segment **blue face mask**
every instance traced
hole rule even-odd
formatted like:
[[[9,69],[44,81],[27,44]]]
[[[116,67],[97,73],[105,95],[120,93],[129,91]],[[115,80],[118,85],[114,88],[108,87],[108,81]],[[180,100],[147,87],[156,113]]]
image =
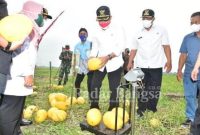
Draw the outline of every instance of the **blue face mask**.
[[[86,35],[79,35],[80,40],[83,42],[85,42],[87,38]]]
[[[42,15],[40,14],[39,14],[37,19],[35,21],[39,27],[42,27],[44,24],[44,19]]]

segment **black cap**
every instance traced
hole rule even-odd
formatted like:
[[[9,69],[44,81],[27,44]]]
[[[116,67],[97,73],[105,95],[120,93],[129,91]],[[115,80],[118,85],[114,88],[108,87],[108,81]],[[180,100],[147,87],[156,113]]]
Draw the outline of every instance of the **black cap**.
[[[142,13],[142,17],[150,17],[148,16],[153,17],[154,17],[154,11],[151,9],[145,9]]]
[[[111,16],[109,7],[105,6],[100,6],[97,10],[96,12],[97,16],[97,20],[100,21],[106,21],[110,19],[110,15]]]
[[[43,14],[42,12],[43,16],[45,16],[49,19],[53,19],[51,18],[53,17],[48,14],[48,10],[45,8],[43,8]]]
[[[69,45],[65,45],[65,48],[68,49],[71,47]]]

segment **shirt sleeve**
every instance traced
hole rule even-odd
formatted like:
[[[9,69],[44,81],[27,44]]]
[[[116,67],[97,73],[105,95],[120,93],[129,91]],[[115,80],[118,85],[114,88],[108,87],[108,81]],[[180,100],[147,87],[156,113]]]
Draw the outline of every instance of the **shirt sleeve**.
[[[92,40],[92,47],[90,55],[90,57],[97,57],[98,55],[99,49],[98,45],[98,41],[97,38],[94,37]]]
[[[132,49],[137,50],[138,48],[138,42],[136,36],[135,36],[131,39],[129,47],[131,51]]]
[[[78,49],[78,44],[76,44],[74,50],[74,54],[76,54],[80,53]]]
[[[167,30],[163,28],[162,33],[162,39],[161,43],[162,41],[161,45],[170,45],[169,42],[168,32],[166,31]]]
[[[24,66],[23,64],[24,68],[23,74],[22,76],[34,75],[34,71],[36,63],[37,57],[37,48],[34,46],[36,45],[30,44],[27,50],[24,51],[28,51],[26,53],[26,59],[23,60],[25,60],[24,62]]]
[[[188,52],[187,49],[186,37],[184,37],[184,38],[181,45],[179,52],[182,53],[187,53]]]
[[[59,56],[59,59],[62,60],[63,60],[63,53],[61,52]]]

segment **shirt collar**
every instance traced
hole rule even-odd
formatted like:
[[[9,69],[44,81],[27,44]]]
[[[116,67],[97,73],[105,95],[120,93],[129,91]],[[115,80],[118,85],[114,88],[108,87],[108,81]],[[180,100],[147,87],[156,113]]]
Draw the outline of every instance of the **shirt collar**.
[[[197,37],[197,36],[196,32],[193,32],[188,35],[191,37]]]

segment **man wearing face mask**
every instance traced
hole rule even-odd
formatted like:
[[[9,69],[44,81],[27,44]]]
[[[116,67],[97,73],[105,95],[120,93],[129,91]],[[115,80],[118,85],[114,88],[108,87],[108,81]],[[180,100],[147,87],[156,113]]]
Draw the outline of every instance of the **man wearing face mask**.
[[[97,20],[98,26],[96,30],[96,34],[93,35],[93,41],[92,39],[93,46],[91,52],[90,57],[96,57],[100,58],[102,62],[101,64],[101,68],[95,71],[94,72],[91,88],[90,98],[91,102],[90,108],[99,108],[99,99],[100,89],[102,85],[102,81],[103,81],[106,75],[107,75],[108,79],[110,92],[109,93],[110,97],[108,110],[110,111],[111,110],[115,107],[119,106],[119,102],[116,100],[118,96],[117,89],[120,84],[121,75],[122,71],[122,67],[124,62],[122,56],[122,52],[124,51],[125,47],[125,37],[123,29],[113,21],[112,20],[111,11],[110,13],[110,8],[106,6],[101,6],[96,10]]]
[[[197,59],[200,49],[200,12],[196,12],[191,15],[191,25],[192,33],[189,34],[185,36],[181,45],[180,50],[180,54],[178,66],[177,77],[178,82],[179,80],[180,82],[183,77],[184,90],[184,94],[186,102],[186,108],[185,112],[186,116],[186,120],[182,125],[182,127],[187,127],[194,121],[195,113],[197,107],[196,98],[197,90],[200,89],[200,82],[191,80],[191,73]],[[182,69],[185,64],[184,76],[182,73]]]
[[[88,56],[92,47],[92,43],[91,42],[87,40],[88,34],[87,30],[84,28],[80,28],[78,35],[80,39],[80,43],[79,41],[75,46],[74,51],[74,68],[73,67],[74,73],[76,69],[75,68],[78,68],[78,72],[76,76],[75,84],[76,92],[76,96],[79,97],[80,95],[80,89],[81,83],[86,75],[88,76],[87,81],[88,93],[90,90],[93,73],[88,71],[88,66],[87,64],[88,60]],[[77,63],[77,67],[75,67],[76,66],[75,64]]]
[[[143,113],[147,110],[154,112],[158,111],[157,110],[157,105],[159,98],[162,79],[163,66],[165,68],[167,73],[171,71],[172,66],[171,61],[171,51],[168,38],[168,35],[165,29],[159,26],[155,25],[154,24],[155,17],[154,15],[154,11],[151,9],[145,9],[142,13],[142,19],[143,27],[136,35],[133,39],[132,46],[130,54],[129,61],[127,68],[129,70],[133,67],[139,67],[143,71],[145,75],[143,81],[145,88],[141,91],[139,91],[138,100],[138,108],[137,113],[139,116],[143,116]],[[136,56],[136,58],[134,62],[133,61]]]
[[[0,135],[18,135],[22,134],[21,132],[20,125],[22,117],[23,110],[25,102],[26,96],[31,95],[33,91],[33,88],[32,88],[34,80],[34,71],[36,62],[38,46],[38,41],[40,38],[39,27],[37,26],[43,26],[43,17],[41,16],[42,12],[43,6],[33,1],[28,1],[24,3],[22,11],[20,13],[25,15],[31,19],[33,23],[33,26],[32,31],[22,44],[20,48],[16,49],[12,54],[12,64],[10,68],[10,74],[7,78],[7,82],[5,90],[2,96],[2,99],[0,105]]]

